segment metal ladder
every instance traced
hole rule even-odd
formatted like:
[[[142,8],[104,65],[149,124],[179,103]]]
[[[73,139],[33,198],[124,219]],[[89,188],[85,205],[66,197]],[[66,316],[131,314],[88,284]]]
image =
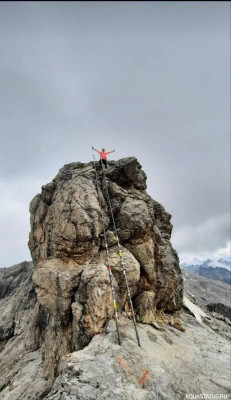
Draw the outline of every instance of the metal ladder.
[[[122,253],[122,251],[119,239],[116,225],[112,207],[111,200],[109,193],[106,179],[103,167],[102,161],[100,160],[101,165],[104,184],[105,189],[110,211],[113,227],[117,242],[118,254],[120,258],[120,263],[124,277],[125,281],[128,298],[131,310],[132,317],[138,345],[141,347],[135,316],[133,304],[127,277],[126,268]],[[118,316],[118,311],[116,299],[115,289],[112,278],[113,277],[111,268],[108,248],[107,237],[105,226],[100,199],[99,193],[98,176],[96,166],[95,157],[93,154],[93,161],[95,172],[96,186],[99,204],[100,204],[100,209],[103,228],[104,239],[106,252],[106,265],[108,269],[109,273],[110,283],[112,292],[114,312],[114,316],[115,320],[118,339],[119,344],[121,345]]]

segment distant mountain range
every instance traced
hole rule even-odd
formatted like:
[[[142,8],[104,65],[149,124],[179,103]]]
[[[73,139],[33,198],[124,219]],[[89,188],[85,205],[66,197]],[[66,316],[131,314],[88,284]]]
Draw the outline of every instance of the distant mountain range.
[[[231,262],[221,258],[217,260],[206,259],[208,260],[202,262],[202,263],[194,265],[195,264],[189,265],[186,263],[181,263],[181,268],[182,268],[195,274],[211,279],[217,280],[231,285]]]

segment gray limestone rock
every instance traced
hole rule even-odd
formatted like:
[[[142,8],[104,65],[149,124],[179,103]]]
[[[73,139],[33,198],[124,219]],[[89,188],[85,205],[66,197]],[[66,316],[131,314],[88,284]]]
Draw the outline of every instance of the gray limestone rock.
[[[115,341],[115,325],[113,321],[109,323],[107,335],[97,335],[86,348],[63,357],[60,364],[59,375],[55,382],[53,387],[46,400],[127,400],[183,400],[187,395],[205,393],[213,395],[219,395],[228,396],[230,388],[230,365],[229,342],[212,331],[209,327],[203,326],[194,320],[191,316],[184,314],[181,319],[186,327],[186,332],[177,332],[174,328],[166,327],[165,332],[157,330],[148,325],[138,325],[142,348],[138,347],[132,327],[127,327],[123,331],[123,341],[120,347]]]
[[[41,398],[49,392],[51,386],[43,377],[43,364],[39,342],[39,331],[41,327],[41,311],[37,302],[36,294],[34,285],[32,281],[33,265],[31,262],[24,262],[9,268],[0,269],[0,286],[1,290],[0,307],[0,398],[6,400],[14,400],[18,399],[22,400],[36,400]]]
[[[109,162],[109,167],[105,172],[105,179],[101,169],[97,166],[99,193],[97,190],[93,163],[73,163],[65,165],[51,183],[43,186],[41,194],[36,195],[30,204],[31,226],[29,245],[35,268],[33,278],[39,303],[49,315],[48,325],[43,335],[42,352],[45,362],[45,375],[53,379],[61,356],[71,350],[79,350],[88,344],[94,335],[99,334],[113,315],[113,303],[108,272],[105,265],[106,257],[102,218],[108,235],[109,257],[115,287],[119,314],[125,312],[131,315],[127,295],[124,278],[118,254],[117,241],[110,212],[110,206],[107,194],[109,193],[118,234],[121,245],[137,319],[146,323],[155,323],[155,314],[158,310],[173,312],[181,308],[183,288],[178,256],[172,247],[170,241],[172,226],[170,222],[171,217],[160,204],[153,200],[146,192],[146,176],[136,158],[131,157]],[[59,338],[51,352],[50,347],[55,335]]]
[[[198,321],[184,309],[182,313],[183,282],[177,254],[170,242],[172,229],[171,215],[146,193],[146,176],[137,160],[133,156],[119,161],[111,161],[106,173],[107,190],[105,186],[102,172],[97,163],[99,191],[97,195],[93,164],[73,163],[65,165],[51,183],[43,186],[41,193],[35,196],[30,205],[31,225],[29,244],[34,264],[26,262],[10,268],[0,269],[0,382],[1,400],[38,400],[46,398],[50,400],[141,400],[181,400],[191,393],[227,394],[229,389],[230,359],[230,322],[227,316],[229,305],[226,287],[212,288],[212,294],[207,283],[202,282],[199,291],[198,283],[191,279],[185,282],[189,298],[204,309],[204,315],[208,313],[211,318]],[[141,349],[137,344],[121,263],[107,197],[109,192],[135,312],[141,344]],[[118,345],[115,323],[113,319],[114,308],[106,260],[111,267],[113,284],[115,288],[122,345]],[[109,257],[107,261],[103,231],[102,215],[107,233]]]
[[[84,351],[97,336],[102,337],[109,332],[114,313],[114,307],[107,264],[111,266],[113,284],[115,288],[119,320],[126,325],[132,325],[132,314],[128,299],[121,261],[122,258],[127,272],[127,277],[135,309],[135,318],[141,323],[159,328],[156,314],[166,312],[173,315],[182,308],[183,285],[178,257],[170,242],[172,228],[171,217],[160,204],[153,200],[146,192],[146,176],[136,158],[130,157],[109,163],[109,168],[105,171],[106,179],[97,162],[99,192],[97,192],[94,166],[92,162],[85,164],[77,162],[65,165],[51,182],[43,186],[41,192],[34,197],[30,204],[30,225],[29,246],[34,264],[26,263],[7,269],[0,270],[0,349],[1,353],[0,370],[0,391],[3,399],[24,400],[44,397],[51,388],[60,370],[60,361],[66,354]],[[109,193],[122,253],[119,253],[107,193]],[[102,219],[107,232],[108,244],[108,260],[106,253]],[[34,386],[30,396],[28,386]],[[87,385],[83,390],[87,399]],[[116,344],[115,331],[112,336]]]

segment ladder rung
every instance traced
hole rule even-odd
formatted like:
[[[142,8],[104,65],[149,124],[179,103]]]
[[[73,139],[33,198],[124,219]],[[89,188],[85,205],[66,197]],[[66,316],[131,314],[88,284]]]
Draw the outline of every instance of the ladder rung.
[[[125,285],[113,285],[115,289],[116,288],[127,288],[127,286]],[[134,286],[137,284],[132,284],[134,285],[128,285],[129,288]]]
[[[120,313],[125,313],[126,315],[130,315],[132,313],[131,310],[126,311],[123,309],[118,309],[117,307],[117,311]],[[135,311],[134,313],[136,314]]]
[[[102,176],[101,174],[102,191],[105,197],[105,188],[106,190],[106,200],[107,208],[109,204],[109,208],[108,212],[110,212],[111,216],[109,220],[109,227],[114,229],[117,238],[118,244],[118,253],[120,257],[121,267],[122,265],[121,272],[123,272],[125,281],[126,281],[126,285],[113,285],[112,283],[111,274],[110,276],[110,280],[112,288],[112,291],[120,288],[127,289],[128,293],[125,296],[125,302],[130,302],[130,307],[129,306],[127,312],[125,309],[121,310],[117,309],[116,301],[117,293],[116,296],[113,292],[113,305],[115,309],[115,317],[117,328],[118,341],[120,345],[121,343],[120,338],[119,329],[128,326],[134,326],[137,340],[139,346],[140,346],[140,342],[135,320],[134,315],[133,305],[129,288],[137,284],[130,285],[128,286],[126,275],[127,273],[122,256],[115,220],[110,196],[108,188],[110,181],[106,176],[103,166],[102,160],[101,159]],[[130,324],[132,323],[120,325],[119,323],[118,316],[116,311],[123,313],[129,318],[129,317],[132,312],[133,316],[134,324]],[[107,259],[109,262],[107,247],[108,249],[107,237],[105,227],[104,219],[102,211],[102,206],[100,203],[101,210],[101,214],[104,232],[100,237],[104,237],[105,245],[107,253]],[[98,181],[97,166],[95,162],[95,157],[93,154],[93,162],[95,170],[96,186],[98,196],[98,200],[100,204]],[[106,265],[110,271],[113,268],[107,261]],[[131,307],[131,312],[129,307],[130,308]]]
[[[124,299],[123,297],[123,302],[124,300],[129,302],[130,304],[130,299],[131,298],[127,297]],[[132,302],[133,304],[133,301]]]
[[[114,288],[127,288],[127,286],[113,285]]]

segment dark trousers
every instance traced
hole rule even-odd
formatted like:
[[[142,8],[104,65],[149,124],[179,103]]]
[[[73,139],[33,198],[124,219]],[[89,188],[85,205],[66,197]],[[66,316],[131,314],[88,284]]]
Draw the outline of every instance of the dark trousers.
[[[103,165],[104,163],[106,169],[107,167],[107,160],[105,159],[100,159],[99,162],[101,167],[103,167],[102,163]]]

